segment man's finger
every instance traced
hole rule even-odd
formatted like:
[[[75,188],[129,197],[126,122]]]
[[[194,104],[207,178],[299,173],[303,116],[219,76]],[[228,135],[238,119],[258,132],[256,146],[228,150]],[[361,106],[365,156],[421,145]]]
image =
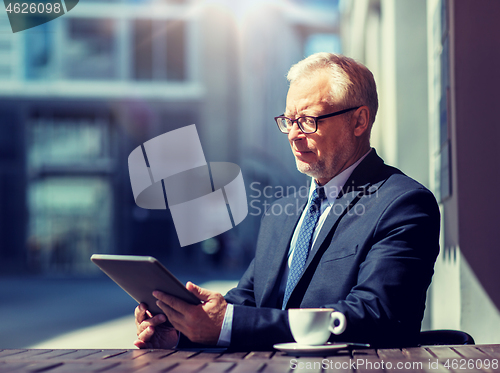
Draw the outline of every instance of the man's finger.
[[[154,328],[153,326],[150,326],[145,329],[138,335],[138,339],[144,342],[145,342],[149,341],[154,334],[155,329]]]
[[[136,323],[140,324],[143,321],[147,318],[146,315],[147,306],[143,303],[140,303],[135,309],[134,316],[135,314]]]
[[[144,349],[149,348],[147,343],[144,343],[146,342],[139,340],[134,341],[133,343],[136,347],[140,349]]]
[[[184,313],[179,312],[165,303],[159,300],[157,302],[157,306],[163,311],[170,322],[170,323],[175,322],[175,321],[184,317]]]
[[[190,305],[177,297],[171,296],[160,291],[154,291],[152,295],[158,299],[158,300],[162,302],[167,306],[176,311],[182,314],[189,312],[188,308],[192,305]],[[159,304],[158,306],[161,308]]]
[[[186,325],[187,315],[181,313],[170,307],[161,301],[157,301],[157,305],[161,308],[166,315],[169,321],[174,328],[180,332],[186,334]]]
[[[137,326],[138,332],[137,334],[139,334],[145,329],[150,326],[154,327],[159,325],[163,323],[167,320],[166,316],[163,314],[159,314],[153,317],[154,318],[147,319],[142,322]]]
[[[202,288],[198,286],[191,282],[187,282],[185,287],[199,299],[205,302],[209,300],[212,293],[210,290]]]

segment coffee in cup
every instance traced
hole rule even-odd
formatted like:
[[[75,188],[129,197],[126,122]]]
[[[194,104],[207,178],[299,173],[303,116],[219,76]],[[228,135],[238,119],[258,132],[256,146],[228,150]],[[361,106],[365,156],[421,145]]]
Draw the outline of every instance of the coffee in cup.
[[[341,312],[335,311],[331,308],[296,308],[288,310],[289,322],[292,334],[297,343],[307,345],[321,345],[327,342],[331,334],[339,335],[346,329],[346,318]]]

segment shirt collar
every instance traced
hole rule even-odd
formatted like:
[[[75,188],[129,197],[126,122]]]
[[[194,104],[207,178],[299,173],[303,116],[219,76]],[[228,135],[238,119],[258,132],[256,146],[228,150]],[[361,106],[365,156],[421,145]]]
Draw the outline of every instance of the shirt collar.
[[[327,200],[330,205],[333,205],[335,200],[336,199],[345,183],[349,178],[354,170],[371,151],[372,149],[371,147],[370,150],[366,153],[358,160],[353,164],[330,180],[327,184],[324,185]],[[319,187],[313,177],[312,179],[309,194],[309,199],[315,188]]]

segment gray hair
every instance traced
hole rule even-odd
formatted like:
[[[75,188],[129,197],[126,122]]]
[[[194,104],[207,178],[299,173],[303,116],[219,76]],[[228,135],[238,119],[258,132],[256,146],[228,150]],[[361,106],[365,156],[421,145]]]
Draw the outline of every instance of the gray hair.
[[[302,60],[291,67],[288,73],[287,78],[290,83],[300,79],[306,79],[310,78],[318,72],[323,70],[329,73],[331,80],[331,96],[327,102],[330,104],[340,103],[344,108],[367,105],[370,113],[369,121],[370,125],[374,122],[378,107],[378,100],[376,86],[373,74],[365,66],[351,58],[337,54],[322,52],[312,55]]]

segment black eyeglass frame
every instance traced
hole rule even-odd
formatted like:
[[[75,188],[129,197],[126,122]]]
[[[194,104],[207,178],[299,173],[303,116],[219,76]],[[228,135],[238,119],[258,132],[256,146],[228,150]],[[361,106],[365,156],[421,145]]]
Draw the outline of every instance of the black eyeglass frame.
[[[302,116],[298,118],[292,120],[291,118],[286,117],[283,115],[274,117],[276,123],[281,133],[287,134],[291,131],[289,130],[285,132],[286,129],[282,129],[282,128],[278,122],[278,119],[286,119],[290,120],[292,124],[291,128],[293,127],[293,123],[296,122],[300,130],[305,134],[311,134],[316,132],[318,128],[318,121],[324,119],[335,116],[343,114],[350,111],[359,109],[362,106],[357,106],[359,107],[354,107],[335,112],[315,117],[311,116]],[[315,125],[314,131],[310,131],[308,132],[303,129],[299,121],[299,120],[303,118],[310,118],[314,119]]]

